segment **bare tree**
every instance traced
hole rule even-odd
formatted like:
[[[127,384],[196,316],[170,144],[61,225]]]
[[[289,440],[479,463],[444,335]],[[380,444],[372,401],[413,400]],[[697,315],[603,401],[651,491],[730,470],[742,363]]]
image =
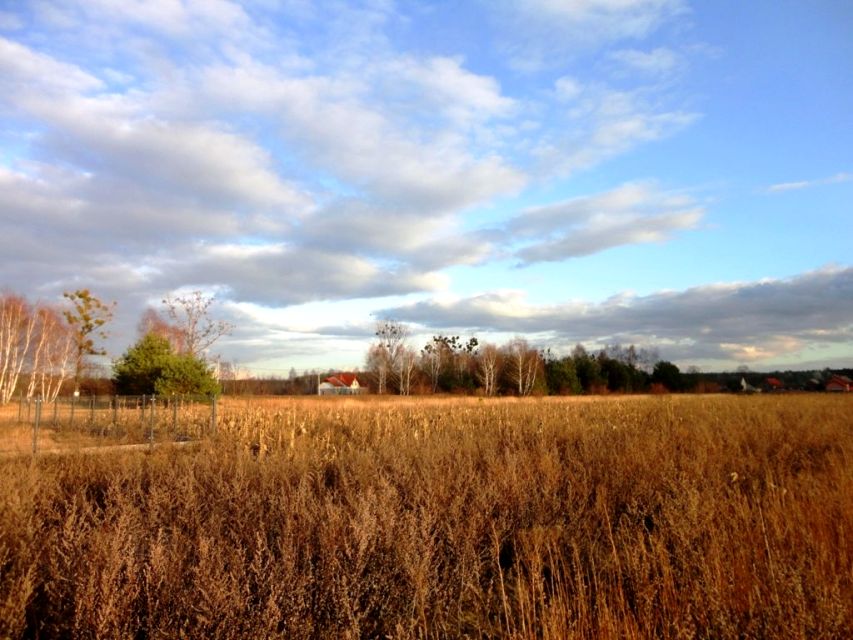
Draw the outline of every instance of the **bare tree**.
[[[478,378],[483,386],[484,393],[488,396],[494,396],[497,392],[497,381],[501,368],[501,354],[499,349],[493,344],[487,343],[480,349],[477,360],[478,365],[477,370]]]
[[[541,361],[541,356],[537,350],[531,348],[525,339],[516,337],[505,346],[506,359],[508,367],[507,371],[510,378],[516,387],[520,396],[525,396],[530,394],[534,388]]]
[[[383,344],[372,344],[368,351],[366,366],[376,383],[377,387],[376,392],[381,395],[386,393],[389,373],[389,357]]]
[[[374,351],[374,357],[384,359],[384,363],[378,363],[379,368],[385,371],[387,384],[388,377],[392,375],[397,383],[398,390],[402,393],[400,376],[402,372],[401,360],[406,349],[406,341],[409,334],[408,328],[405,324],[392,320],[387,319],[377,322],[375,335],[378,339],[379,348]]]
[[[143,313],[137,326],[139,338],[144,338],[146,335],[153,334],[167,339],[172,349],[176,353],[184,353],[186,349],[185,344],[185,334],[179,327],[163,318],[162,314],[152,307],[148,307]]]
[[[216,298],[212,296],[206,296],[202,291],[194,291],[184,296],[167,297],[162,300],[172,325],[180,334],[183,340],[182,348],[179,353],[196,357],[201,357],[217,340],[233,331],[234,325],[228,322],[211,318],[210,313],[210,308]]]
[[[96,345],[96,339],[105,339],[108,334],[103,328],[112,318],[115,303],[105,304],[98,298],[92,295],[88,289],[82,289],[72,292],[66,292],[62,295],[71,302],[72,309],[63,311],[64,317],[71,328],[74,341],[74,381],[75,393],[79,392],[79,385],[85,359],[88,355],[106,355],[106,350]]]
[[[24,297],[9,293],[0,296],[0,404],[5,404],[9,402],[16,388],[20,374],[24,366],[35,331],[37,317],[31,306]]]
[[[27,398],[40,397],[46,401],[51,402],[55,400],[63,384],[70,374],[75,342],[70,326],[64,321],[58,310],[48,306],[40,306],[36,308],[37,324],[35,345],[29,358],[30,377],[27,392]]]
[[[445,365],[447,354],[447,344],[442,340],[442,336],[434,336],[432,340],[424,346],[421,352],[422,365],[430,379],[432,392],[436,393],[438,386],[440,376]]]
[[[400,395],[410,395],[411,391],[411,381],[417,359],[417,355],[415,351],[408,347],[404,347],[400,352],[397,364],[398,371],[397,375],[399,383],[399,391]]]

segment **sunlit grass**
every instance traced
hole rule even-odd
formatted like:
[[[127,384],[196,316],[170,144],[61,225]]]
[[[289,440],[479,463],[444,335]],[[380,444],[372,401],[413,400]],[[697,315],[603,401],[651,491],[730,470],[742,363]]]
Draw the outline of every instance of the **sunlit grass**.
[[[853,633],[853,559],[849,538],[853,523],[853,399],[818,395],[766,397],[664,397],[594,401],[564,400],[390,399],[228,400],[222,402],[217,438],[192,451],[165,448],[148,454],[22,458],[0,462],[0,635],[25,636],[292,638],[386,637],[651,638],[841,638]]]

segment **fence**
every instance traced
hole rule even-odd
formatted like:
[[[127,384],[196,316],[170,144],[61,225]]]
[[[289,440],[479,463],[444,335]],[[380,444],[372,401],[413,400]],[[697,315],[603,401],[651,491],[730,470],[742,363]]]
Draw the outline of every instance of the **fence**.
[[[23,397],[19,399],[17,411],[17,427],[32,428],[32,453],[36,454],[40,448],[65,448],[127,444],[136,444],[198,440],[217,431],[217,398],[213,397],[179,395],[165,396],[90,396],[63,398],[48,403],[39,399],[29,400]]]

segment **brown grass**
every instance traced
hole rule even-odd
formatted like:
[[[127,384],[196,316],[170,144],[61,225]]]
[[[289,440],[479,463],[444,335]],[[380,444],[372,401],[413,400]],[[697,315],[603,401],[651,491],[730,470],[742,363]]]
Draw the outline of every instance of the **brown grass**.
[[[609,399],[605,401],[502,400],[366,401],[362,399],[224,403],[218,438],[196,450],[162,449],[151,453],[14,459],[0,463],[0,637],[218,638],[491,638],[840,638],[853,636],[853,427],[851,398],[819,396]]]

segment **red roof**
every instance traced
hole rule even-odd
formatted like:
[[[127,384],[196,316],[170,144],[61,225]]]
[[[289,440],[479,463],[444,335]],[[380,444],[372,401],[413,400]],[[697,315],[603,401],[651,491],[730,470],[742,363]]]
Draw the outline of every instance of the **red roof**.
[[[770,387],[777,388],[782,388],[784,385],[780,380],[774,377],[770,377],[768,378],[767,379],[767,383]]]
[[[356,374],[350,373],[339,373],[334,376],[330,376],[323,381],[337,387],[353,387],[353,383],[357,381],[357,377]]]

